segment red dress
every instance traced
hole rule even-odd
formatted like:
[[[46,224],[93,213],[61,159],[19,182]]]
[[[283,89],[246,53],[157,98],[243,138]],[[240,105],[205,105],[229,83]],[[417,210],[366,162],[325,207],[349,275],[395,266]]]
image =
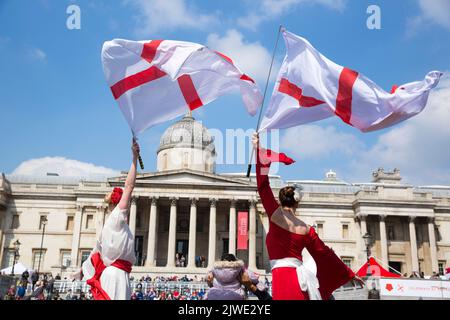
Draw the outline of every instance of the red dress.
[[[355,275],[351,269],[347,267],[335,253],[327,246],[323,242],[311,226],[308,234],[304,235],[293,233],[279,226],[271,220],[272,215],[280,206],[276,200],[270,187],[268,173],[270,165],[270,161],[260,160],[260,152],[257,152],[257,161],[256,170],[258,191],[263,205],[269,218],[269,230],[266,239],[266,243],[270,260],[276,260],[286,258],[296,258],[302,261],[302,252],[305,247],[314,259],[317,266],[317,277],[319,284],[319,291],[323,300],[328,300],[334,290],[351,280]],[[300,290],[296,269],[291,267],[280,267],[272,270],[272,294],[274,300],[309,300],[308,292]]]

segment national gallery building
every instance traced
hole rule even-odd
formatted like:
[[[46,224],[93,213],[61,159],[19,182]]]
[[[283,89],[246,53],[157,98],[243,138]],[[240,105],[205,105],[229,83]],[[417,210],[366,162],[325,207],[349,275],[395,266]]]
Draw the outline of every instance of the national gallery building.
[[[219,259],[223,253],[233,253],[245,261],[250,269],[263,273],[270,273],[270,265],[265,243],[269,222],[257,193],[254,176],[250,181],[244,174],[219,174],[215,172],[215,154],[214,141],[204,126],[188,115],[169,127],[162,136],[157,154],[157,172],[138,173],[129,215],[129,225],[135,236],[136,263],[131,274],[139,277],[143,275],[204,275],[213,262]],[[362,184],[350,184],[338,180],[335,173],[329,171],[323,181],[301,181],[283,180],[278,176],[270,176],[273,191],[277,196],[279,188],[289,183],[303,186],[303,198],[297,213],[305,222],[315,227],[322,240],[335,251],[338,256],[355,271],[367,260],[367,250],[363,237],[367,233],[371,234],[370,252],[381,264],[388,265],[402,273],[423,272],[430,276],[434,271],[442,273],[450,264],[450,186],[418,187],[402,183],[399,170],[389,172],[379,169],[373,173],[373,181]],[[105,194],[116,186],[123,186],[126,176],[125,172],[119,176],[102,179],[86,179],[58,176],[27,177],[1,174],[0,179],[0,246],[1,268],[11,266],[15,260],[35,270],[64,276],[78,268],[89,255],[108,216],[107,207],[103,201]],[[248,236],[247,249],[238,251],[239,212],[246,212],[249,218],[245,226]],[[185,262],[181,267],[176,261],[177,252],[185,257]],[[21,243],[18,252],[13,248],[17,239]],[[206,160],[201,162],[191,160],[199,157]],[[305,249],[305,260],[309,256]]]

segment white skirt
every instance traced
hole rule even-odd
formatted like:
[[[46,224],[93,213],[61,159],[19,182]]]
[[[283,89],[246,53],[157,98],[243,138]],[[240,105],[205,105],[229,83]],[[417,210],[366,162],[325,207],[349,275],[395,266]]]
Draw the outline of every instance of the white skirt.
[[[129,278],[129,274],[123,270],[120,269],[113,266],[110,266],[105,268],[100,278],[101,288],[107,293],[111,300],[131,300],[131,291]]]

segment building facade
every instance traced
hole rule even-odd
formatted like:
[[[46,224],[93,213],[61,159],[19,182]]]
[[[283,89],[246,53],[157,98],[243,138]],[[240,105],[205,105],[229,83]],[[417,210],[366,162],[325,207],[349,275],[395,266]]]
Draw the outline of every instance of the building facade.
[[[157,156],[157,172],[138,174],[129,213],[129,225],[135,237],[136,262],[132,272],[137,276],[150,274],[173,275],[204,275],[213,262],[224,253],[233,253],[246,262],[250,269],[270,274],[270,263],[265,244],[269,222],[256,191],[255,178],[249,179],[243,174],[219,174],[215,172],[215,158],[214,142],[204,127],[189,115],[168,128],[161,138]],[[366,248],[362,236],[369,232],[373,240],[369,247],[372,256],[402,273],[421,272],[428,274],[442,272],[450,263],[450,187],[418,187],[402,184],[399,170],[387,172],[379,168],[373,175],[373,181],[366,184],[349,184],[338,180],[333,172],[328,172],[324,181],[284,181],[278,176],[271,176],[271,184],[277,196],[279,188],[287,184],[302,185],[304,195],[296,214],[307,223],[314,226],[322,239],[355,271],[366,261]],[[117,177],[89,179],[56,176],[28,177],[1,174],[0,183],[0,253],[2,269],[12,265],[14,260],[14,241],[21,241],[18,261],[36,270],[64,275],[79,268],[94,246],[109,213],[103,198],[113,187],[125,185],[126,172]],[[248,212],[248,250],[237,250],[237,214],[241,211]],[[182,253],[186,258],[185,267],[176,267],[176,253]],[[205,264],[199,265],[200,257],[204,258]],[[305,260],[310,257],[305,249]]]

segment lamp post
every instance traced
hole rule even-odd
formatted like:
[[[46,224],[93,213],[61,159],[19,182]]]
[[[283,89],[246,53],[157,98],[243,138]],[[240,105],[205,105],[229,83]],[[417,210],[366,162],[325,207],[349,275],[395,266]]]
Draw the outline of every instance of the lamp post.
[[[39,259],[37,273],[39,277],[40,266],[42,254],[43,244],[44,236],[45,232],[45,228],[48,220],[47,219],[44,215],[41,219],[42,229],[41,246],[40,245]]]
[[[367,262],[367,266],[368,264],[367,271],[367,277],[369,277],[372,275],[370,269],[370,254],[371,256],[370,248],[372,237],[369,233],[366,233],[363,237],[366,246]]]
[[[21,244],[19,240],[17,240],[13,243],[14,249],[14,255],[13,264],[11,272],[11,275],[14,276],[14,269],[16,262],[17,258],[21,257],[20,256],[19,253],[19,249]]]

